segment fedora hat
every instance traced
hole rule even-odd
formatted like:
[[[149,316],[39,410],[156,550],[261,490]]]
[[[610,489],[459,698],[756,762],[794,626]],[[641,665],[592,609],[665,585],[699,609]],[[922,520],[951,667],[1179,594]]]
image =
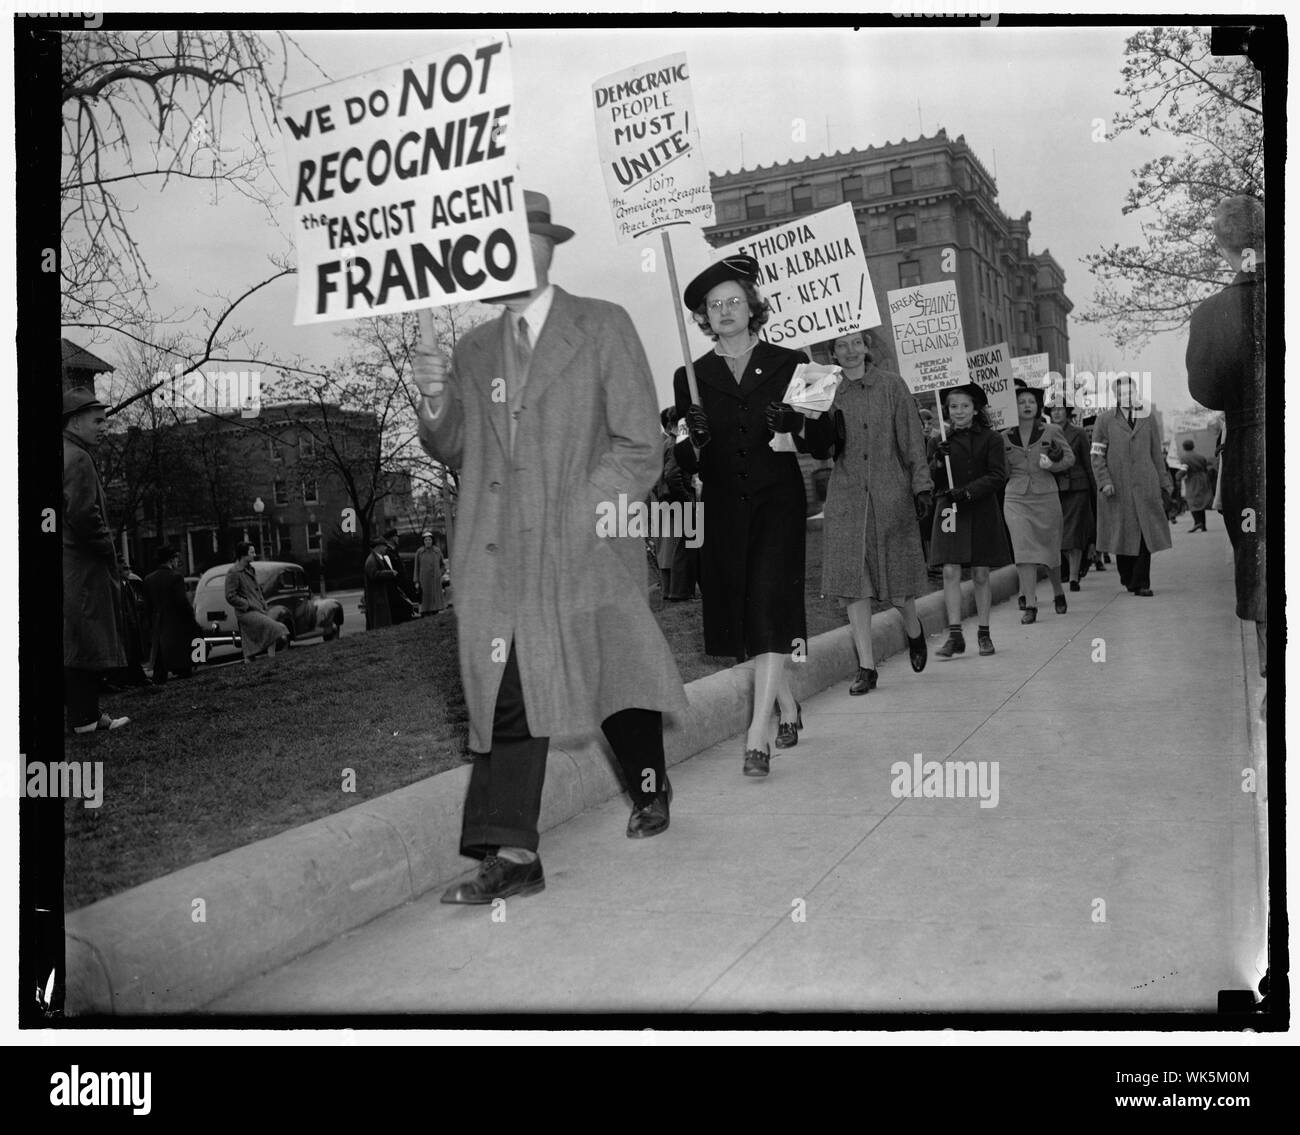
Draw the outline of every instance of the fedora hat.
[[[967,383],[961,385],[945,388],[940,391],[940,399],[942,406],[946,408],[949,396],[958,392],[966,394],[971,398],[976,410],[982,409],[988,405],[988,396],[982,387],[975,383]]]
[[[93,391],[82,387],[78,387],[64,391],[62,399],[62,417],[66,418],[87,409],[109,409],[106,405],[99,400]]]
[[[525,189],[524,198],[527,218],[530,233],[546,236],[557,244],[565,242],[575,236],[574,231],[566,227],[556,225],[551,222],[551,210],[549,198],[541,193]]]
[[[757,260],[747,255],[736,254],[725,257],[706,268],[694,278],[686,288],[683,295],[684,304],[690,311],[696,311],[702,306],[709,291],[721,283],[732,280],[754,284],[758,282],[760,267]]]

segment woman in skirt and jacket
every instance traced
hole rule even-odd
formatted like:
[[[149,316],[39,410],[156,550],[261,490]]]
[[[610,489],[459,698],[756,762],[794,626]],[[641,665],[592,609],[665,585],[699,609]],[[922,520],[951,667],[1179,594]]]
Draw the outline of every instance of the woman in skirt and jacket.
[[[891,603],[901,614],[913,672],[923,671],[927,660],[926,636],[916,611],[916,596],[925,592],[928,580],[917,520],[930,512],[932,486],[921,419],[906,384],[895,372],[874,363],[863,332],[854,332],[835,339],[831,353],[844,374],[831,412],[807,423],[804,435],[815,457],[835,456],[824,509],[823,593],[845,600],[859,667],[850,695],[866,694],[878,683],[871,638],[872,598]]]
[[[1050,411],[1053,424],[1060,429],[1073,456],[1073,464],[1056,476],[1063,519],[1061,545],[1071,593],[1080,590],[1081,568],[1085,551],[1095,543],[1095,518],[1093,502],[1096,498],[1097,488],[1091,466],[1089,436],[1074,423],[1075,408],[1061,404],[1052,406]]]
[[[988,396],[976,383],[943,390],[940,397],[949,428],[944,440],[937,445],[930,470],[936,490],[930,548],[930,565],[942,568],[945,602],[949,623],[948,638],[935,654],[946,659],[966,651],[961,622],[961,577],[964,566],[971,569],[978,617],[977,643],[981,656],[995,653],[990,633],[991,591],[989,571],[1011,562],[997,496],[1006,480],[1005,443],[1000,434],[990,428],[985,412]],[[947,478],[950,465],[953,479]]]
[[[779,708],[776,748],[795,746],[802,723],[800,709],[792,691],[787,664],[793,651],[805,649],[805,495],[802,475],[795,452],[776,452],[769,446],[776,433],[790,433],[802,451],[805,416],[781,402],[797,365],[808,361],[806,355],[764,342],[756,334],[770,317],[770,305],[757,291],[759,264],[751,256],[726,256],[700,274],[684,289],[684,304],[716,347],[693,362],[700,403],[692,404],[684,367],[673,376],[676,405],[686,418],[689,437],[676,445],[675,455],[684,474],[701,476],[704,511],[699,565],[706,653],[754,660],[755,689],[743,767],[745,776],[767,776],[770,764],[769,729],[773,705]]]
[[[1018,381],[1016,391],[1018,422],[1004,433],[1008,479],[1004,493],[1004,514],[1019,576],[1023,611],[1021,623],[1034,623],[1037,616],[1037,566],[1046,566],[1053,590],[1056,613],[1065,614],[1068,605],[1061,582],[1060,561],[1063,519],[1056,474],[1072,467],[1076,459],[1059,427],[1042,422],[1044,391]]]

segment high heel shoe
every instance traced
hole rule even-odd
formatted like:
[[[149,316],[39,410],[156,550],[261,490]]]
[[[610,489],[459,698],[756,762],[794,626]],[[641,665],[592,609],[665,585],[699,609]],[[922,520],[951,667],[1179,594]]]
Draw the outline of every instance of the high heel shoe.
[[[1061,614],[1067,613],[1068,607],[1066,596],[1062,594],[1054,596],[1054,608],[1056,613]]]
[[[849,692],[851,696],[858,696],[866,694],[876,687],[878,676],[876,669],[859,667],[857,677],[850,687]]]
[[[770,770],[770,753],[765,745],[764,750],[752,749],[746,750],[744,758],[743,775],[751,777],[763,777],[768,775]]]
[[[1036,622],[1037,612],[1037,607],[1026,607],[1021,617],[1021,624],[1031,624]]]
[[[798,733],[802,728],[801,706],[796,700],[797,717],[795,722],[786,723],[782,722],[778,723],[778,729],[774,745],[779,749],[794,747],[798,742]]]
[[[802,720],[802,710],[801,703],[796,699],[796,720],[793,724],[793,727],[800,731],[804,728]],[[775,709],[779,719],[781,712],[779,700],[775,704]]]

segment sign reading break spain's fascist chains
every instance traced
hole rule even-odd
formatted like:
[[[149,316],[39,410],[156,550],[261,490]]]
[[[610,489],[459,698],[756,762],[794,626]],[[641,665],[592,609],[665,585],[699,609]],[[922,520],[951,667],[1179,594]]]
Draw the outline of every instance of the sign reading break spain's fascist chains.
[[[531,290],[535,282],[523,191],[518,175],[517,144],[510,131],[513,97],[509,47],[503,38],[492,38],[285,97],[281,106],[291,183],[299,284],[295,322],[301,324],[395,313]]]
[[[677,53],[604,77],[592,85],[598,148],[619,242],[627,243],[644,234],[675,225],[705,226],[714,223],[714,213],[708,170],[701,151],[686,54]]]
[[[889,291],[887,295],[888,317],[892,330],[901,375],[913,394],[931,392],[966,383],[968,379],[963,331],[955,281],[950,280]]]
[[[717,258],[738,254],[750,255],[760,263],[759,287],[772,306],[772,315],[762,332],[770,342],[791,349],[880,325],[880,318],[852,205],[847,203],[762,232],[716,251]]]

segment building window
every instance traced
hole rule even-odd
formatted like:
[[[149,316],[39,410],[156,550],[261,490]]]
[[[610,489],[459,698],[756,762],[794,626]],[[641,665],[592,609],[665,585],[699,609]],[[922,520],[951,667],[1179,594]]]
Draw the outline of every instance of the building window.
[[[275,527],[276,554],[282,558],[292,553],[292,529],[288,523],[278,522]]]
[[[1043,339],[1041,335],[1037,335],[1036,338],[1036,353],[1044,353]]]
[[[812,210],[813,198],[812,188],[806,185],[793,187],[791,194],[792,208],[794,212],[806,212]]]
[[[842,179],[841,184],[843,200],[847,202],[856,202],[864,200],[863,185],[863,180],[861,176],[855,175]]]
[[[314,459],[316,454],[314,435],[304,432],[299,434],[299,453],[300,459]]]
[[[305,526],[306,530],[307,548],[308,552],[313,552],[320,553],[322,546],[322,534],[321,525],[318,523],[309,523]]]
[[[997,341],[1000,342],[1004,341],[1003,326],[1001,321],[999,320],[996,327],[997,333]]]
[[[1028,334],[1029,331],[1027,313],[1023,310],[1017,311],[1017,321],[1018,331],[1022,334]]]
[[[274,482],[274,492],[273,490],[274,502],[277,505],[288,505],[287,485],[286,481],[282,479],[276,479]]]
[[[766,217],[766,195],[759,193],[746,196],[745,205],[747,219],[760,219]]]
[[[268,453],[269,459],[275,462],[279,462],[283,460],[282,452],[277,439],[269,436],[267,440]]]
[[[916,286],[922,283],[920,262],[911,260],[899,262],[899,287],[904,288]]]
[[[913,179],[911,167],[901,167],[890,172],[892,193],[896,195],[911,192],[913,188]]]
[[[317,492],[317,483],[315,479],[305,479],[303,482],[303,499],[304,503],[312,504],[319,503]]]
[[[894,221],[895,239],[896,244],[915,243],[917,238],[916,229],[916,216],[909,213],[897,216]]]

